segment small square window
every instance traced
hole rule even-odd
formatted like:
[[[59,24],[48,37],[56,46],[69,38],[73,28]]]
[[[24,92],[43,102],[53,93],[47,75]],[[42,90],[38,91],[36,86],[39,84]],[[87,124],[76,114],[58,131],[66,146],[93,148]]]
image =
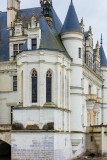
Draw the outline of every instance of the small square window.
[[[22,48],[23,44],[24,43],[19,43],[21,44],[14,44],[13,47],[13,53],[14,55],[13,56],[15,61],[17,55],[19,54]]]
[[[79,48],[79,58],[81,58],[81,48]]]
[[[13,76],[13,91],[17,91],[17,76]]]
[[[22,49],[23,43],[21,44],[19,44],[19,51],[23,50]]]
[[[37,39],[32,39],[32,50],[36,50],[37,48]]]
[[[93,136],[90,137],[91,142],[93,142]]]

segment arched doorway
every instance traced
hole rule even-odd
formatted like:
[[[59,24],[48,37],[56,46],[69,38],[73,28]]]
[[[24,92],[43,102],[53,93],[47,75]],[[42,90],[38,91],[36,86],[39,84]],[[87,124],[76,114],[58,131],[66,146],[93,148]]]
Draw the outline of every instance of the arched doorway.
[[[0,141],[0,160],[11,160],[11,146],[7,143],[1,140]]]

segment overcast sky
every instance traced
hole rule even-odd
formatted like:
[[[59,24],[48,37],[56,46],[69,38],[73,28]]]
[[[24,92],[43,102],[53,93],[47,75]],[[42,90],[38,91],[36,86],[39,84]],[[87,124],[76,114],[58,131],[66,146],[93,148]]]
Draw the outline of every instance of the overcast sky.
[[[107,55],[107,52],[107,17],[107,0],[73,0],[75,7],[76,10],[78,15],[79,21],[82,17],[84,18],[85,30],[89,30],[88,29],[91,24],[92,28],[94,41],[94,46],[97,40],[101,41],[100,40],[101,32],[103,35],[103,45],[106,52]],[[53,0],[53,6],[62,22],[64,21],[69,5],[71,0]],[[27,8],[36,7],[40,6],[39,1],[41,0],[21,0],[21,8]],[[1,11],[5,11],[7,7],[7,0],[0,0],[0,9]]]

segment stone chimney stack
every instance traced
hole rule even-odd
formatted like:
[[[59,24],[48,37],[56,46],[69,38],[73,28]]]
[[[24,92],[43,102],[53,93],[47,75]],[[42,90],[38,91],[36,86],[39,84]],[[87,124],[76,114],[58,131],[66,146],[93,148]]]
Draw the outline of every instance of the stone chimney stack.
[[[18,10],[20,10],[20,0],[7,0],[7,27],[9,28],[13,26],[14,24],[15,17],[17,13]]]

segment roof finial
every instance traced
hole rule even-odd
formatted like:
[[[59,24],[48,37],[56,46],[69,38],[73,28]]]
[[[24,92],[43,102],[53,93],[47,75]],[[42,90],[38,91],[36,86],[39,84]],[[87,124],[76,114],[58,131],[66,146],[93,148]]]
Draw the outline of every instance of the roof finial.
[[[92,34],[92,28],[93,27],[89,26],[89,31],[88,32]]]
[[[101,47],[103,45],[103,41],[102,34],[101,35]]]
[[[99,48],[99,42],[97,40],[96,48]]]

